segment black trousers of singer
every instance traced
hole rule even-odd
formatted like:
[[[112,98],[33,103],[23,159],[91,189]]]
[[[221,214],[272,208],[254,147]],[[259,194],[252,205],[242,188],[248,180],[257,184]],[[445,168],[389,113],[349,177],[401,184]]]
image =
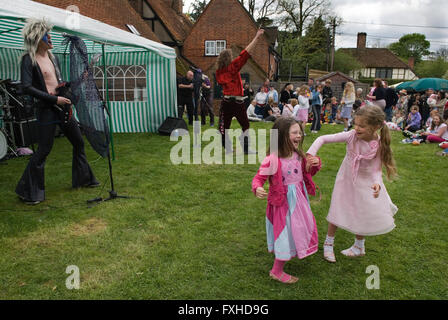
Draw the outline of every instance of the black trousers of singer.
[[[84,149],[84,142],[78,124],[73,117],[67,124],[48,123],[39,125],[38,136],[38,150],[32,156],[15,190],[17,194],[27,200],[34,201],[41,201],[45,200],[45,171],[44,173],[46,159],[53,147],[56,126],[60,125],[62,131],[73,146],[72,173],[72,187],[76,188],[98,183],[87,161]]]

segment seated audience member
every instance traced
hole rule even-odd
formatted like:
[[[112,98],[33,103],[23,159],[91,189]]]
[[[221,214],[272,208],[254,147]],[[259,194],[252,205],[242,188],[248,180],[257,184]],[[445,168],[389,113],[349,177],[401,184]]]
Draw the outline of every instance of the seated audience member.
[[[390,130],[399,131],[403,130],[404,123],[404,119],[403,112],[400,110],[396,110],[395,114],[392,119],[392,122],[387,122],[386,124],[389,128]]]
[[[263,116],[264,108],[266,106],[267,100],[267,93],[263,90],[258,92],[257,93],[254,98],[255,102],[256,100],[255,113],[258,115]]]
[[[437,109],[433,109],[430,113],[430,115],[427,120],[425,124],[425,128],[429,128],[431,125],[433,118],[435,115],[439,115],[439,114]]]
[[[281,111],[277,102],[273,102],[272,107],[271,106],[273,113],[273,115],[277,118],[281,116]]]
[[[252,100],[252,101],[249,105],[247,109],[247,116],[249,121],[262,121],[262,116],[259,116],[256,114],[255,113],[256,100]]]
[[[433,118],[431,125],[427,130],[427,131],[421,134],[421,138],[427,142],[432,142],[439,143],[443,142],[448,141],[448,131],[447,129],[448,127],[446,122],[444,123],[441,118],[440,115],[436,114]]]
[[[421,116],[419,112],[419,109],[417,105],[413,105],[411,108],[411,112],[409,113],[407,121],[407,125],[405,128],[405,130],[413,132],[415,132],[421,129]]]
[[[266,105],[263,110],[263,120],[266,121],[275,121],[276,119],[276,117],[274,115],[273,109],[272,108],[274,101],[272,97],[269,97],[268,103]]]
[[[283,108],[282,115],[282,116],[287,117],[292,117],[293,115],[293,111],[295,106],[298,105],[298,100],[294,98],[290,99],[289,98],[289,103],[285,104]]]

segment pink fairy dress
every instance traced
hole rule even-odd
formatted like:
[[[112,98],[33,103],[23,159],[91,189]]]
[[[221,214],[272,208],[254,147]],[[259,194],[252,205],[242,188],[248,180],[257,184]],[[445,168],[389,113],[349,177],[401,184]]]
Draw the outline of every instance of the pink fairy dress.
[[[316,139],[307,152],[315,156],[322,145],[328,143],[344,142],[348,145],[346,155],[337,174],[331,200],[327,221],[354,234],[366,236],[384,234],[389,232],[395,228],[393,216],[398,210],[391,200],[382,179],[382,165],[379,150],[379,139],[368,142],[357,138],[355,130],[347,132],[322,136]],[[374,199],[372,185],[376,183],[380,184],[381,188],[378,198]]]
[[[302,259],[316,252],[318,248],[318,238],[316,222],[307,199],[307,194],[304,188],[304,180],[302,172],[302,161],[295,152],[293,157],[289,159],[281,158],[281,168],[283,185],[287,187],[287,199],[282,206],[267,205],[266,224],[268,251],[275,253],[276,259],[280,260],[287,261],[296,256],[300,259]]]

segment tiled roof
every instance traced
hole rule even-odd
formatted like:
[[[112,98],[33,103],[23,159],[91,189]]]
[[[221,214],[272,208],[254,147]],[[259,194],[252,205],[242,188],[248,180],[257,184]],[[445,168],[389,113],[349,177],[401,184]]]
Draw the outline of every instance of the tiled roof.
[[[183,42],[190,32],[193,26],[192,22],[187,16],[183,14],[179,14],[164,0],[147,0],[147,2],[157,15],[160,19],[164,25],[169,31],[175,39],[176,41]]]
[[[361,64],[368,68],[403,68],[410,69],[410,67],[396,56],[396,55],[386,48],[367,48],[363,49],[351,48],[341,48],[340,51],[347,54],[351,55],[357,59]]]
[[[130,32],[126,25],[127,24],[133,25],[143,37],[155,41],[160,42],[160,40],[135,10],[131,6],[128,1],[118,0],[94,0],[96,1],[88,0],[35,0],[37,2],[64,9],[71,5],[75,5],[80,9],[80,14],[113,26],[124,30]]]
[[[346,79],[354,83],[360,83],[359,81],[354,79],[347,75],[341,72],[337,71],[329,73],[328,73],[324,75],[317,78],[316,80],[323,82],[324,81],[328,79],[333,77],[333,76],[337,75]]]

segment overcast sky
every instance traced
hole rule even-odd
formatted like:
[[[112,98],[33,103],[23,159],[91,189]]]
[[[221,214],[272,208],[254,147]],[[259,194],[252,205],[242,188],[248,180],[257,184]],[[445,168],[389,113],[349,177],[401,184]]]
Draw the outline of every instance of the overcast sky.
[[[402,35],[415,32],[425,34],[427,40],[431,42],[431,51],[435,51],[441,47],[448,47],[448,0],[337,0],[332,0],[332,7],[337,16],[341,17],[344,22],[337,30],[336,45],[337,48],[346,47],[356,47],[356,36],[358,32],[367,32],[367,46],[370,47],[376,46],[385,47],[389,44],[397,41]],[[196,0],[184,0],[184,12],[188,12],[190,5]],[[383,24],[405,25],[407,26],[388,26]],[[430,26],[433,27],[445,27],[443,28],[426,28]]]

